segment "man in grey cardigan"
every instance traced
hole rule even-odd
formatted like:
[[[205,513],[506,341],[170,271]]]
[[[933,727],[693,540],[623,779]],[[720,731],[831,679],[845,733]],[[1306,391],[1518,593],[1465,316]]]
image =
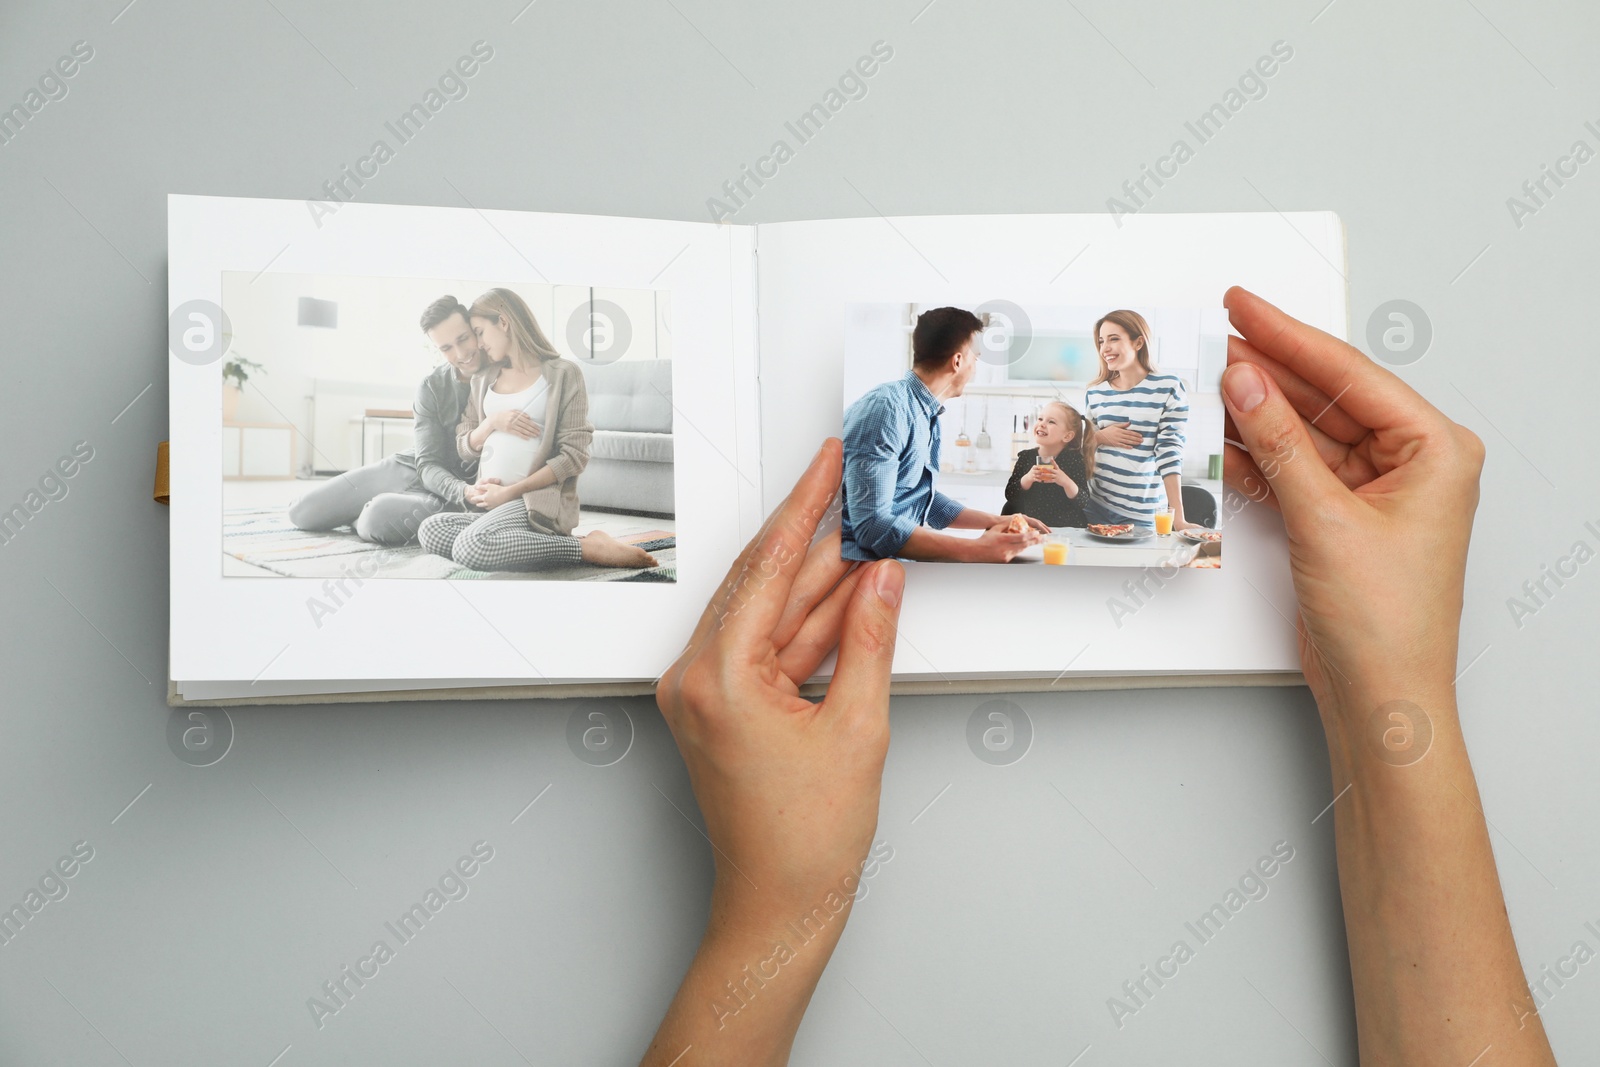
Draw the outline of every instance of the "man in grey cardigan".
[[[428,305],[420,324],[446,361],[420,382],[414,404],[414,448],[347,472],[313,488],[289,507],[288,518],[299,529],[319,532],[350,524],[362,540],[396,546],[415,540],[420,521],[437,512],[467,510],[463,494],[476,467],[458,454],[455,431],[468,398],[468,382],[485,360],[468,320],[467,308],[448,294]]]

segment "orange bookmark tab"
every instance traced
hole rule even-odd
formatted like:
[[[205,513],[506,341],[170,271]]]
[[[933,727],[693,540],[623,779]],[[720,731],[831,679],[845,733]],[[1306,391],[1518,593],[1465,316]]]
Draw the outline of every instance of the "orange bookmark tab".
[[[163,441],[158,444],[153,493],[154,502],[169,506],[169,442]]]

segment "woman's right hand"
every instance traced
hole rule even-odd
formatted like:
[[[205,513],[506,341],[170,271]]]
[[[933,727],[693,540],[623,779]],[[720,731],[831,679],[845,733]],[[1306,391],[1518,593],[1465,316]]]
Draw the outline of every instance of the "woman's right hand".
[[[525,412],[514,409],[507,409],[495,413],[484,420],[491,430],[509,433],[526,440],[540,436],[539,428]]]
[[[1394,699],[1424,700],[1453,693],[1467,550],[1485,449],[1475,434],[1447,418],[1405,383],[1352,346],[1292,318],[1251,292],[1234,287],[1223,298],[1233,325],[1244,338],[1229,337],[1228,367],[1221,381],[1231,438],[1247,447],[1225,446],[1227,485],[1282,512],[1300,618],[1301,655],[1308,682],[1324,710],[1347,708],[1356,715]]]

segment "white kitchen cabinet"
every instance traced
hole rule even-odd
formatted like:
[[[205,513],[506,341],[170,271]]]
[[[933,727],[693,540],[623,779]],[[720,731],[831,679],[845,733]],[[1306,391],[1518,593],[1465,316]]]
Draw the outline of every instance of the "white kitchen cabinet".
[[[223,425],[223,475],[225,479],[241,480],[252,479],[285,479],[295,477],[295,430],[290,424],[264,423],[228,423]]]

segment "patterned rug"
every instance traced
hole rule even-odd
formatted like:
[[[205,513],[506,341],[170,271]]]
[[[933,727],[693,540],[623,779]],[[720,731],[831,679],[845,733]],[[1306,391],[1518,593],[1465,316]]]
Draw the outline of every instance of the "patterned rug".
[[[284,509],[235,509],[223,512],[223,551],[227,556],[282,576],[312,578],[348,576],[421,579],[628,582],[676,582],[676,536],[658,529],[618,539],[641,546],[659,561],[655,568],[616,568],[582,564],[531,571],[484,572],[463,568],[450,560],[425,551],[419,545],[381,546],[362,541],[347,526],[326,532],[303,532],[288,522]]]

